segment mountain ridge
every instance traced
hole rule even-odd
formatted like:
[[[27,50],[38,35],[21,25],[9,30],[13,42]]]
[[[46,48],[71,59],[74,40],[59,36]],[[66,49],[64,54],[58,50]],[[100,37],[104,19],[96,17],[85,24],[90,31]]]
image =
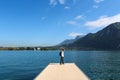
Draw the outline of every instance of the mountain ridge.
[[[83,37],[77,40],[71,44],[65,45],[65,47],[73,49],[73,48],[78,49],[93,49],[97,50],[95,49],[106,50],[120,50],[120,22],[116,22],[116,23],[111,24],[99,31],[95,33],[90,33]]]
[[[70,44],[83,37],[85,35],[80,35],[78,36],[77,36],[73,39],[67,39],[58,44],[58,46]]]

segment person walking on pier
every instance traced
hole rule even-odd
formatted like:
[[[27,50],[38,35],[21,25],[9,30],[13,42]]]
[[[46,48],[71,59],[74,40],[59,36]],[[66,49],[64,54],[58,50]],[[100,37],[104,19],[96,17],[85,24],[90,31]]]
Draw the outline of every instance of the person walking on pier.
[[[59,54],[60,56],[60,65],[63,64],[64,64],[64,49],[62,48]]]

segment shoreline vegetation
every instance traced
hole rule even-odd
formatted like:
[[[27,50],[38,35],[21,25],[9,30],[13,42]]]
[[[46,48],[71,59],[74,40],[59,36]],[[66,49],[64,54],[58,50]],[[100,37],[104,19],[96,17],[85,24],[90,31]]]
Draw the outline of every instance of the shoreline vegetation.
[[[0,50],[12,50],[10,51],[15,50],[29,50],[38,51],[51,50],[58,50],[58,48],[54,47],[0,47]]]
[[[0,51],[4,50],[7,51],[5,50],[14,51],[20,51],[25,50],[25,51],[29,50],[34,51],[41,51],[54,50],[61,50],[59,49],[64,48],[66,50],[72,50],[70,51],[74,50],[76,50],[80,51],[78,50],[84,51],[82,50],[87,51],[120,51],[119,49],[102,49],[88,48],[74,47],[67,47],[63,46],[65,47],[58,46],[60,47],[56,46],[52,47],[54,46],[50,47],[0,47]]]

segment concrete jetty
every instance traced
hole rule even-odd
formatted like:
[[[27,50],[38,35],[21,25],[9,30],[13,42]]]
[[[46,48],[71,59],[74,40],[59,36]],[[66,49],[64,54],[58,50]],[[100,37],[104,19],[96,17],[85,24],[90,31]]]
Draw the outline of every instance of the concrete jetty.
[[[50,63],[36,78],[33,80],[90,80],[82,71],[82,70],[77,67],[74,63],[67,63],[63,65],[61,65],[58,63]]]

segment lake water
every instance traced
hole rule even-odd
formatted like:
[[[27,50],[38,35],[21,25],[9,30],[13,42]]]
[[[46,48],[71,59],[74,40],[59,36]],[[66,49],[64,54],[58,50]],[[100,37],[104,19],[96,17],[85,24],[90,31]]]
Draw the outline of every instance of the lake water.
[[[0,80],[33,80],[46,66],[50,63],[58,63],[59,61],[59,51],[0,51]],[[65,62],[68,63],[76,63],[77,66],[82,69],[85,74],[92,80],[120,80],[120,51],[65,51]]]

